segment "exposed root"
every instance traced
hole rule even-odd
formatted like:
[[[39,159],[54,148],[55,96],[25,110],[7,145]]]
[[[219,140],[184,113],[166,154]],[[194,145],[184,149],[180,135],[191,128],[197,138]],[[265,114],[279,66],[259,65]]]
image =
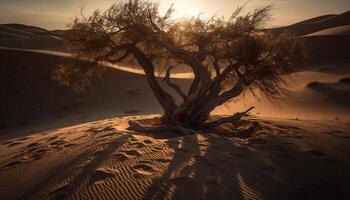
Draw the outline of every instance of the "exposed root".
[[[191,128],[187,126],[184,124],[179,124],[171,125],[165,124],[153,126],[149,126],[141,125],[139,122],[130,120],[128,123],[129,123],[130,129],[137,132],[148,133],[152,133],[171,132],[175,132],[184,135],[195,134],[195,131]],[[248,115],[249,113],[254,107],[252,107],[243,112],[237,113],[236,112],[233,116],[221,118],[217,120],[205,123],[197,128],[202,131],[207,131],[212,129],[225,123],[234,123],[240,121],[242,117]]]
[[[210,122],[205,123],[203,126],[203,127],[208,128],[214,128],[224,123],[234,123],[240,121],[242,117],[248,115],[251,110],[255,108],[254,107],[250,107],[250,108],[243,112],[237,113],[236,112],[233,116],[221,118],[217,120]]]
[[[180,134],[187,135],[195,133],[193,130],[184,126],[178,125],[168,125],[150,126],[144,126],[139,123],[140,122],[130,120],[128,123],[129,123],[130,129],[137,132],[147,133],[151,133],[170,132],[176,132]]]

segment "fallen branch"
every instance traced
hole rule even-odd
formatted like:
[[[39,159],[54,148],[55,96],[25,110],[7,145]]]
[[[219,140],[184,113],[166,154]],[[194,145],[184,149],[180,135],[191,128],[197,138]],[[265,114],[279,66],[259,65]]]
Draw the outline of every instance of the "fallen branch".
[[[243,112],[237,113],[236,112],[233,116],[221,118],[217,120],[215,120],[211,122],[205,123],[203,127],[208,128],[214,128],[224,123],[233,123],[237,122],[244,116],[248,115],[251,110],[255,108],[254,107],[250,107],[250,108]]]

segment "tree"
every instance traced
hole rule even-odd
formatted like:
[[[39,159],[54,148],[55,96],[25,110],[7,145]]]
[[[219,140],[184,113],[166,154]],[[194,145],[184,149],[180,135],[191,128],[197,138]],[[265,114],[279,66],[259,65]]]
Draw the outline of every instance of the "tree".
[[[189,133],[194,129],[200,129],[218,126],[222,123],[237,121],[252,109],[213,121],[209,118],[211,112],[217,107],[247,91],[257,88],[264,93],[267,98],[273,99],[283,94],[282,76],[288,74],[302,56],[303,45],[300,40],[289,33],[283,33],[275,37],[269,33],[261,31],[262,26],[268,17],[270,6],[242,15],[242,7],[237,8],[229,19],[214,16],[209,19],[203,19],[199,16],[184,20],[172,19],[173,9],[172,5],[164,15],[160,14],[157,3],[138,0],[131,0],[127,2],[120,2],[115,4],[105,12],[96,11],[89,17],[75,20],[67,39],[70,49],[73,53],[73,62],[60,66],[56,72],[55,78],[65,85],[69,85],[78,90],[83,90],[90,84],[89,80],[95,73],[99,74],[102,68],[100,64],[105,62],[131,64],[143,69],[148,83],[164,112],[161,126],[145,128],[136,122],[130,121],[131,128],[138,131],[153,132],[164,130],[174,130],[184,133]],[[193,72],[194,78],[189,90],[185,91],[172,81],[171,75],[174,68],[187,67]],[[169,87],[175,90],[182,99],[182,103],[177,103],[172,95],[160,86],[155,74],[156,69],[164,69],[164,80]]]

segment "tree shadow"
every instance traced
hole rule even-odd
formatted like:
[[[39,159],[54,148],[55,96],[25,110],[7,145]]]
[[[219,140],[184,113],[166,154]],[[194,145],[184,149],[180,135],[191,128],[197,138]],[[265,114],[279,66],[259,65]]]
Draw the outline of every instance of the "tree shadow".
[[[178,148],[178,144],[170,144],[175,152],[174,156],[167,169],[161,177],[154,181],[148,190],[143,199],[264,199],[264,195],[258,191],[258,184],[263,181],[266,177],[258,172],[254,171],[254,167],[249,166],[259,164],[253,150],[235,143],[225,137],[213,135],[199,134],[198,135],[186,136],[181,140],[182,148]],[[252,180],[258,180],[256,184]],[[187,152],[186,149],[192,150]]]
[[[174,155],[163,175],[154,181],[142,199],[252,199],[256,200],[265,199],[332,199],[336,193],[339,199],[345,199],[348,193],[344,186],[348,177],[343,175],[347,170],[346,166],[336,158],[315,150],[304,150],[293,142],[301,139],[290,137],[282,137],[274,134],[270,135],[267,143],[246,143],[239,139],[225,136],[219,136],[215,134],[200,134],[185,136],[175,142],[170,139],[169,146],[174,150]],[[255,138],[248,138],[254,141]]]
[[[64,199],[71,198],[74,191],[80,187],[85,186],[82,184],[90,184],[90,182],[85,180],[92,180],[96,177],[93,175],[96,175],[96,171],[100,165],[102,163],[106,160],[111,157],[111,154],[123,144],[123,141],[126,141],[130,136],[126,135],[122,135],[117,139],[107,145],[103,150],[95,152],[94,156],[92,160],[82,167],[81,171],[70,181],[66,184],[58,188],[52,192],[50,194],[50,199]],[[99,176],[108,176],[108,174],[97,174]]]
[[[161,177],[154,181],[152,185],[149,188],[143,199],[163,199],[168,196],[172,196],[181,195],[181,192],[179,190],[180,187],[185,185],[190,180],[189,175],[193,171],[192,167],[190,163],[195,162],[194,155],[198,153],[199,149],[198,142],[195,137],[184,137],[179,140],[170,140],[168,143],[170,148],[174,149],[174,155],[172,159],[167,168]]]

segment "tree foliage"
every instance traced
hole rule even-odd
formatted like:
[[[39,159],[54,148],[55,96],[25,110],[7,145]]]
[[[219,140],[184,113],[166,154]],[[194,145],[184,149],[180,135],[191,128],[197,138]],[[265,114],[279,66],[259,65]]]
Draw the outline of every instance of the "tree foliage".
[[[61,65],[55,74],[55,78],[65,84],[77,89],[83,89],[90,85],[88,80],[95,74],[101,72],[101,63],[107,62],[132,65],[143,69],[149,84],[164,112],[163,122],[166,126],[187,127],[196,128],[205,126],[208,122],[210,112],[218,106],[240,95],[248,90],[258,89],[271,99],[278,97],[283,93],[283,75],[290,73],[293,68],[303,58],[303,44],[301,40],[287,32],[275,37],[268,32],[261,29],[269,16],[270,6],[259,9],[242,15],[242,7],[236,9],[229,18],[214,16],[208,19],[197,17],[182,20],[172,18],[173,7],[169,8],[164,14],[159,13],[158,4],[151,1],[131,0],[118,2],[104,12],[95,11],[90,17],[75,20],[72,26],[72,30],[67,37],[67,41],[75,59],[69,64]],[[184,91],[181,87],[172,82],[170,76],[174,68],[185,67],[191,69],[194,75],[194,79],[188,91]],[[163,88],[159,84],[155,74],[156,69],[164,69],[165,73],[164,81],[183,98],[182,102],[177,104],[172,96]],[[142,129],[138,125],[136,129]]]

